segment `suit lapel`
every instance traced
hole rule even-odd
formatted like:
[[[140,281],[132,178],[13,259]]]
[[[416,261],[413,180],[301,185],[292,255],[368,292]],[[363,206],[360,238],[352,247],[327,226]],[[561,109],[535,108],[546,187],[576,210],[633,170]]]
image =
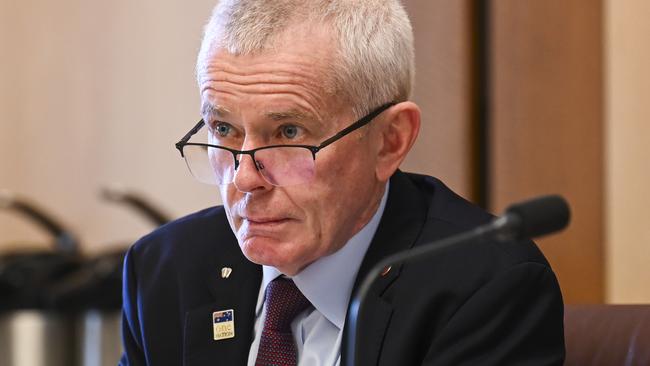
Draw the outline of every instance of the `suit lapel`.
[[[353,288],[354,295],[360,283],[376,263],[387,256],[394,253],[411,248],[419,237],[426,219],[428,208],[418,190],[404,173],[398,171],[391,179],[388,199],[385,210],[376,233],[362,263]],[[382,344],[392,313],[392,305],[382,298],[384,291],[398,278],[402,265],[394,266],[384,275],[377,279],[365,300],[364,312],[358,321],[362,330],[356,340],[363,340],[358,358],[366,365],[376,365],[381,352]],[[347,339],[345,332],[342,342],[341,364],[345,362],[348,351],[346,347]],[[346,327],[350,322],[346,320]]]
[[[191,310],[185,314],[184,366],[223,365],[246,365],[249,351],[251,344],[255,318],[255,310],[261,279],[261,267],[248,261],[241,252],[237,242],[228,225],[224,216],[218,244],[214,246],[214,253],[209,258],[205,258],[206,263],[202,276],[215,301]],[[212,318],[213,312],[231,309],[234,311],[235,337],[230,339],[214,340]],[[224,278],[221,273],[222,268],[228,268],[232,271],[228,277]]]

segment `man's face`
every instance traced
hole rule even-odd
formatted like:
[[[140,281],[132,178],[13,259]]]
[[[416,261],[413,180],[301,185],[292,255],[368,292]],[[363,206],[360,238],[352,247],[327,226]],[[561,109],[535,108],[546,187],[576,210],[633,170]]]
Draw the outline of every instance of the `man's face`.
[[[376,210],[385,183],[377,181],[375,173],[378,134],[371,128],[365,127],[345,137],[320,151],[316,156],[315,177],[308,183],[279,187],[268,184],[256,169],[250,156],[242,155],[233,184],[221,186],[220,191],[231,227],[245,256],[253,262],[276,267],[285,274],[293,275],[317,259],[337,251],[368,222]],[[284,144],[317,145],[354,121],[350,106],[338,101],[335,95],[326,92],[324,86],[334,48],[330,39],[326,33],[307,30],[303,28],[299,30],[290,31],[277,42],[272,50],[253,55],[235,56],[219,49],[207,59],[205,71],[200,75],[200,86],[205,120],[210,127],[213,141],[236,141],[242,151],[269,145]]]

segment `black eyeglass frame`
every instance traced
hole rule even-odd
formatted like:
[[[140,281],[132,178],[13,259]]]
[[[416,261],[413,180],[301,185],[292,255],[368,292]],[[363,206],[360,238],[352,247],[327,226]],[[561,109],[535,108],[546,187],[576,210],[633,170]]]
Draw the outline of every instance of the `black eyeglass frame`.
[[[310,145],[292,144],[270,145],[248,150],[238,150],[222,146],[202,143],[192,143],[188,142],[191,137],[197,133],[206,124],[202,118],[175,146],[179,151],[182,158],[185,158],[183,150],[184,146],[199,146],[215,148],[226,150],[232,153],[233,157],[235,170],[239,168],[239,160],[237,160],[237,155],[247,155],[251,156],[257,170],[261,169],[254,157],[255,152],[266,149],[284,147],[292,147],[308,149],[312,154],[313,159],[315,160],[316,154],[322,149],[352,132],[366,125],[383,112],[397,103],[391,102],[380,106],[372,111],[368,114],[319,144],[318,146]]]

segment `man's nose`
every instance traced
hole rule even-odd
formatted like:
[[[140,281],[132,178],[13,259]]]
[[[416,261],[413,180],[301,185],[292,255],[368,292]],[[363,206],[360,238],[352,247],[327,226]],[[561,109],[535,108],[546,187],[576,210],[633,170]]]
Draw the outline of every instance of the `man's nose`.
[[[239,155],[239,164],[235,174],[233,183],[238,190],[244,192],[250,192],[258,190],[269,189],[271,188],[271,184],[266,181],[256,166],[256,164],[251,155],[245,154]]]

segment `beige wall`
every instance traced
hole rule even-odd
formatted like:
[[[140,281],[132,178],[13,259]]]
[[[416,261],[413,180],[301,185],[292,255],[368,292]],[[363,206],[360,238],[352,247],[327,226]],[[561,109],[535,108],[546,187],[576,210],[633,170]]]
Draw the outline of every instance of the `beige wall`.
[[[537,1],[499,0],[492,4],[491,65],[490,176],[490,196],[493,209],[498,212],[514,202],[541,194],[561,194],[570,202],[572,210],[571,224],[564,232],[537,241],[557,275],[566,303],[600,303],[604,297],[603,243],[604,239],[603,158],[603,114],[602,9],[598,0],[553,0]]]
[[[646,0],[630,0],[626,1],[606,0],[606,45],[605,49],[607,94],[606,115],[606,175],[607,269],[607,300],[615,303],[640,302],[650,302],[650,204],[650,44],[648,40],[650,35],[650,3]]]
[[[63,1],[34,0],[14,1],[2,0],[0,12],[0,104],[0,186],[31,197],[60,216],[77,231],[90,249],[98,249],[110,243],[128,243],[150,230],[149,224],[122,208],[101,202],[97,195],[102,186],[115,182],[135,188],[153,199],[175,216],[214,204],[218,196],[208,187],[193,182],[173,145],[198,119],[198,95],[193,76],[194,56],[199,43],[201,28],[213,4],[213,0],[193,1],[118,0],[114,1],[67,0]],[[47,238],[26,222],[0,211],[0,245],[28,241],[44,242]]]

